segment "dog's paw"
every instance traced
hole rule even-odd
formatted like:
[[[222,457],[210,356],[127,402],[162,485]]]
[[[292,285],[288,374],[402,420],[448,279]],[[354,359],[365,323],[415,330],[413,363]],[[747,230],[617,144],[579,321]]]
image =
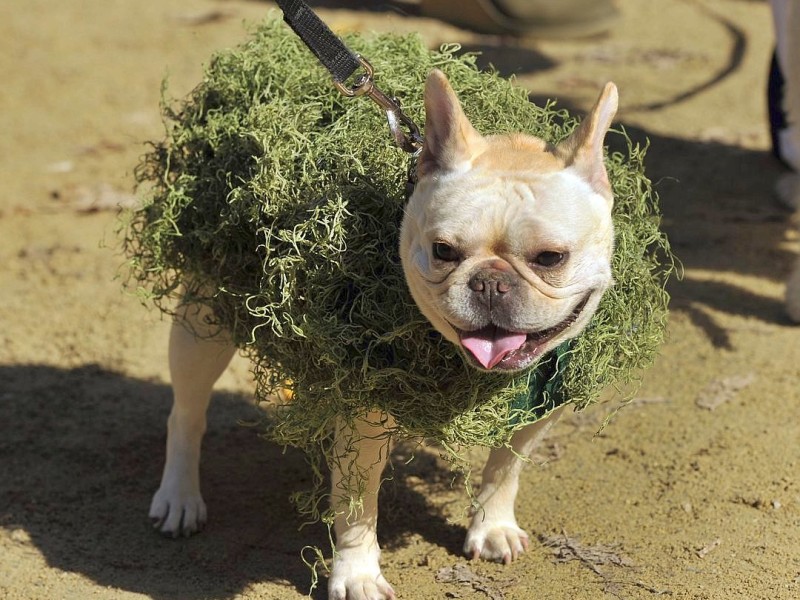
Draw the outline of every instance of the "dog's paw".
[[[363,552],[355,550],[337,552],[335,557],[328,587],[330,600],[395,600],[395,593],[393,589],[381,574],[378,559],[372,552]]]
[[[152,499],[149,515],[154,527],[162,533],[173,537],[177,537],[182,535],[187,537],[201,530],[205,524],[207,516],[206,506],[199,491],[187,489],[179,485],[175,486],[163,483]]]
[[[464,553],[473,560],[480,558],[487,560],[508,564],[529,548],[529,537],[527,533],[518,527],[514,520],[497,520],[481,519],[476,515],[468,531],[464,546]]]

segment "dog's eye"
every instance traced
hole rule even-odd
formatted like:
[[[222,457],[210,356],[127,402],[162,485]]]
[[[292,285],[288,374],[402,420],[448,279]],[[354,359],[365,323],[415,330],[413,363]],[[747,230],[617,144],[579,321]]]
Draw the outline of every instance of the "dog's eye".
[[[448,244],[443,242],[434,242],[432,246],[432,252],[435,259],[447,262],[453,262],[459,260],[460,256],[456,249]]]
[[[554,251],[543,251],[537,255],[532,261],[537,265],[545,267],[551,267],[556,266],[563,262],[567,255],[566,253]]]

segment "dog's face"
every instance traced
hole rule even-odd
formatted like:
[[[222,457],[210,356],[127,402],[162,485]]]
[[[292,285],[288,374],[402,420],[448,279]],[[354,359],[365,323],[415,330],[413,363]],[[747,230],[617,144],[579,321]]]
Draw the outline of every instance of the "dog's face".
[[[568,139],[554,147],[537,138],[521,134],[483,137],[469,123],[443,73],[436,71],[429,76],[425,86],[426,139],[418,164],[419,182],[408,204],[401,231],[401,259],[411,294],[424,315],[444,337],[461,348],[468,360],[479,369],[511,371],[526,368],[560,343],[579,334],[591,320],[603,293],[612,283],[610,261],[613,248],[612,195],[603,160],[603,140],[617,108],[617,90],[608,83],[591,112]]]

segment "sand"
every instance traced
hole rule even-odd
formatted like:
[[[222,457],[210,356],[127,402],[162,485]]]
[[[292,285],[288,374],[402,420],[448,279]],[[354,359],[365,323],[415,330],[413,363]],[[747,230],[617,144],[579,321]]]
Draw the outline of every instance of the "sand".
[[[792,599],[800,595],[800,332],[783,314],[783,282],[798,251],[798,237],[788,214],[776,204],[770,188],[780,169],[770,156],[764,91],[773,36],[767,2],[751,0],[621,0],[622,20],[609,36],[589,41],[516,41],[475,34],[420,16],[414,4],[383,4],[360,10],[358,2],[327,0],[319,12],[337,30],[419,31],[431,45],[458,41],[530,89],[537,99],[557,98],[561,106],[584,112],[605,80],[615,80],[622,94],[619,121],[637,140],[650,139],[647,167],[663,202],[664,224],[686,275],[673,283],[669,340],[629,405],[599,434],[600,425],[616,401],[562,419],[522,479],[517,517],[534,541],[529,552],[510,566],[469,562],[460,554],[467,521],[463,490],[431,451],[406,464],[407,447],[398,449],[392,481],[384,489],[380,532],[384,573],[402,598],[525,599]],[[267,444],[247,422],[255,418],[247,364],[239,359],[224,377],[212,404],[202,474],[210,522],[204,533],[187,540],[164,540],[149,525],[146,512],[160,475],[170,394],[166,364],[167,321],[120,288],[116,204],[132,201],[132,170],[147,141],[162,136],[158,105],[161,80],[167,75],[173,95],[182,96],[197,82],[210,53],[243,40],[247,22],[263,18],[271,3],[236,0],[69,0],[59,3],[31,0],[0,5],[0,376],[0,599],[300,599],[309,592],[308,545],[326,547],[325,527],[303,524],[288,498],[311,478],[302,455]]]

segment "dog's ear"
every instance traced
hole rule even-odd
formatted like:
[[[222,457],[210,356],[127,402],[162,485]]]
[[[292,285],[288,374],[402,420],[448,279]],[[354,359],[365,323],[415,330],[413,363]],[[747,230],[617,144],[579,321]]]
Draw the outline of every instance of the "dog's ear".
[[[485,146],[483,138],[474,128],[467,118],[446,76],[440,70],[434,70],[428,76],[425,84],[424,97],[426,115],[424,145],[418,161],[418,172],[420,177],[427,176],[439,171],[447,171],[460,170],[468,167],[473,158],[482,152]]]
[[[565,140],[558,144],[555,152],[570,166],[574,166],[578,171],[592,186],[595,191],[605,197],[608,201],[612,202],[612,193],[603,158],[604,138],[618,109],[618,92],[616,86],[609,81],[605,86],[594,106],[575,131]]]

